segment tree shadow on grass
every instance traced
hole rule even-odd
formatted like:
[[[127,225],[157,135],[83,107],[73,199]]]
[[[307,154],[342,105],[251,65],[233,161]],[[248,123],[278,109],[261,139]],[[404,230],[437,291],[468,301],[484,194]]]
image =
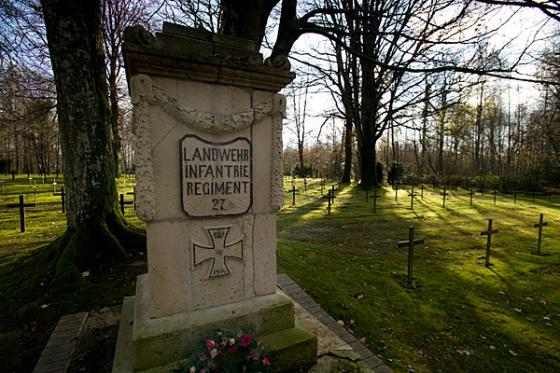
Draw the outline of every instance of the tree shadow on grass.
[[[478,258],[484,254],[485,240],[478,235],[484,229],[487,211],[484,207],[446,210],[428,206],[423,220],[418,219],[420,212],[401,209],[386,209],[376,215],[358,203],[349,208],[340,209],[335,219],[317,215],[306,222],[306,228],[293,224],[289,229],[295,230],[318,226],[328,228],[315,232],[309,231],[304,241],[279,237],[279,266],[304,287],[333,317],[344,321],[357,337],[365,337],[369,347],[397,370],[408,370],[408,364],[421,371],[497,371],[529,371],[550,372],[560,370],[560,364],[555,358],[560,352],[559,323],[552,315],[560,314],[559,297],[554,295],[558,286],[557,276],[532,271],[540,266],[560,267],[559,261],[553,257],[531,258],[528,253],[514,254],[518,246],[534,240],[533,232],[510,228],[516,224],[527,225],[522,216],[507,214],[505,207],[495,212],[508,222],[508,230],[495,237],[492,254],[493,268],[487,269]],[[406,272],[406,250],[396,250],[396,241],[407,238],[407,229],[413,219],[417,229],[417,237],[427,240],[415,250],[415,277],[421,287],[411,291],[402,287],[398,281]],[[449,224],[448,221],[466,221],[465,225]],[[552,326],[546,325],[546,315],[550,315]],[[542,305],[540,297],[548,303]]]

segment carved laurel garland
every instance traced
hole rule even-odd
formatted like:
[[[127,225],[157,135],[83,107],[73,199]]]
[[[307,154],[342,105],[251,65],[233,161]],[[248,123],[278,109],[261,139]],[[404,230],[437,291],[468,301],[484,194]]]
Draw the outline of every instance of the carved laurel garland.
[[[174,98],[170,96],[161,88],[156,85],[148,75],[141,74],[131,77],[132,102],[134,106],[134,120],[133,131],[136,139],[135,143],[136,147],[135,162],[137,176],[136,199],[136,209],[140,218],[145,221],[153,220],[155,216],[155,201],[153,177],[153,161],[151,157],[151,141],[149,123],[150,105],[157,105],[178,121],[192,128],[209,133],[229,133],[238,131],[255,124],[268,116],[273,116],[273,140],[271,195],[271,209],[276,212],[283,206],[282,144],[282,118],[285,112],[285,98],[279,94],[272,95],[269,99],[249,110],[233,114],[225,114],[204,112],[193,108],[182,105]]]
[[[282,125],[282,121],[285,116],[286,101],[283,95],[277,94],[276,98],[280,101],[277,107],[280,109],[271,115],[273,115],[272,142],[272,160],[271,195],[270,206],[272,211],[275,212],[279,211],[282,207],[284,202],[283,183],[283,148]]]

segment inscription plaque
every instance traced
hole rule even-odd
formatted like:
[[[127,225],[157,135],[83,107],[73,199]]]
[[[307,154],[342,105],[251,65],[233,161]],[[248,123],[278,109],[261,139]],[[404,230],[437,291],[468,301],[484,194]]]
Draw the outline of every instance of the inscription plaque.
[[[246,213],[250,209],[252,201],[252,149],[250,139],[243,137],[239,137],[227,142],[212,142],[194,135],[186,135],[181,139],[180,144],[182,199],[182,208],[185,213],[194,217],[237,215]]]

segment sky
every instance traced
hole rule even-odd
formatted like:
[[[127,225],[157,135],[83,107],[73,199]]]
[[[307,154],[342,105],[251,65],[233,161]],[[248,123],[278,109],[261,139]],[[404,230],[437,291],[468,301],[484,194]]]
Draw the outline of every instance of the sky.
[[[514,56],[527,47],[529,52],[517,69],[519,74],[513,74],[520,78],[532,77],[538,68],[533,58],[551,42],[547,38],[554,32],[555,22],[547,17],[540,11],[526,8],[514,10],[510,8],[502,8],[483,24],[490,30],[502,25],[489,41],[490,48],[506,47],[510,55]],[[335,108],[330,94],[319,91],[309,95],[307,107],[308,111],[306,129],[309,133],[307,137],[306,145],[310,146],[318,141],[324,142],[329,140],[325,137],[332,132],[331,128],[323,128],[319,137],[320,126],[325,121],[324,112]],[[512,106],[516,106],[518,102],[526,103],[529,107],[539,96],[539,85],[537,84],[501,79],[489,79],[489,86],[495,86],[504,93],[506,100],[510,100]],[[307,35],[298,40],[295,46],[295,50],[310,50],[328,44],[324,38],[313,35]],[[296,136],[294,131],[292,110],[288,107],[288,117],[285,122],[284,133],[284,147],[296,148]],[[340,120],[336,120],[339,136],[341,136],[343,124]],[[332,121],[328,121],[328,126],[332,128]],[[303,74],[299,74],[300,79]]]

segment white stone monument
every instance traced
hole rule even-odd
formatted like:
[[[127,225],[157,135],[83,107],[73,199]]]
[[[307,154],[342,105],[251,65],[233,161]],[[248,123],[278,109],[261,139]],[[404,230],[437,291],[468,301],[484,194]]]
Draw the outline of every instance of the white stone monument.
[[[249,41],[165,23],[162,32],[154,36],[139,26],[125,30],[124,56],[134,111],[136,181],[136,212],[147,225],[148,273],[138,277],[135,297],[125,298],[114,367],[114,372],[168,371],[189,355],[194,344],[217,329],[240,327],[252,332],[269,349],[273,371],[295,371],[314,362],[316,358],[316,337],[295,324],[293,302],[276,288],[276,214],[283,204],[282,127],[286,99],[277,92],[294,78],[285,57],[265,63]]]

